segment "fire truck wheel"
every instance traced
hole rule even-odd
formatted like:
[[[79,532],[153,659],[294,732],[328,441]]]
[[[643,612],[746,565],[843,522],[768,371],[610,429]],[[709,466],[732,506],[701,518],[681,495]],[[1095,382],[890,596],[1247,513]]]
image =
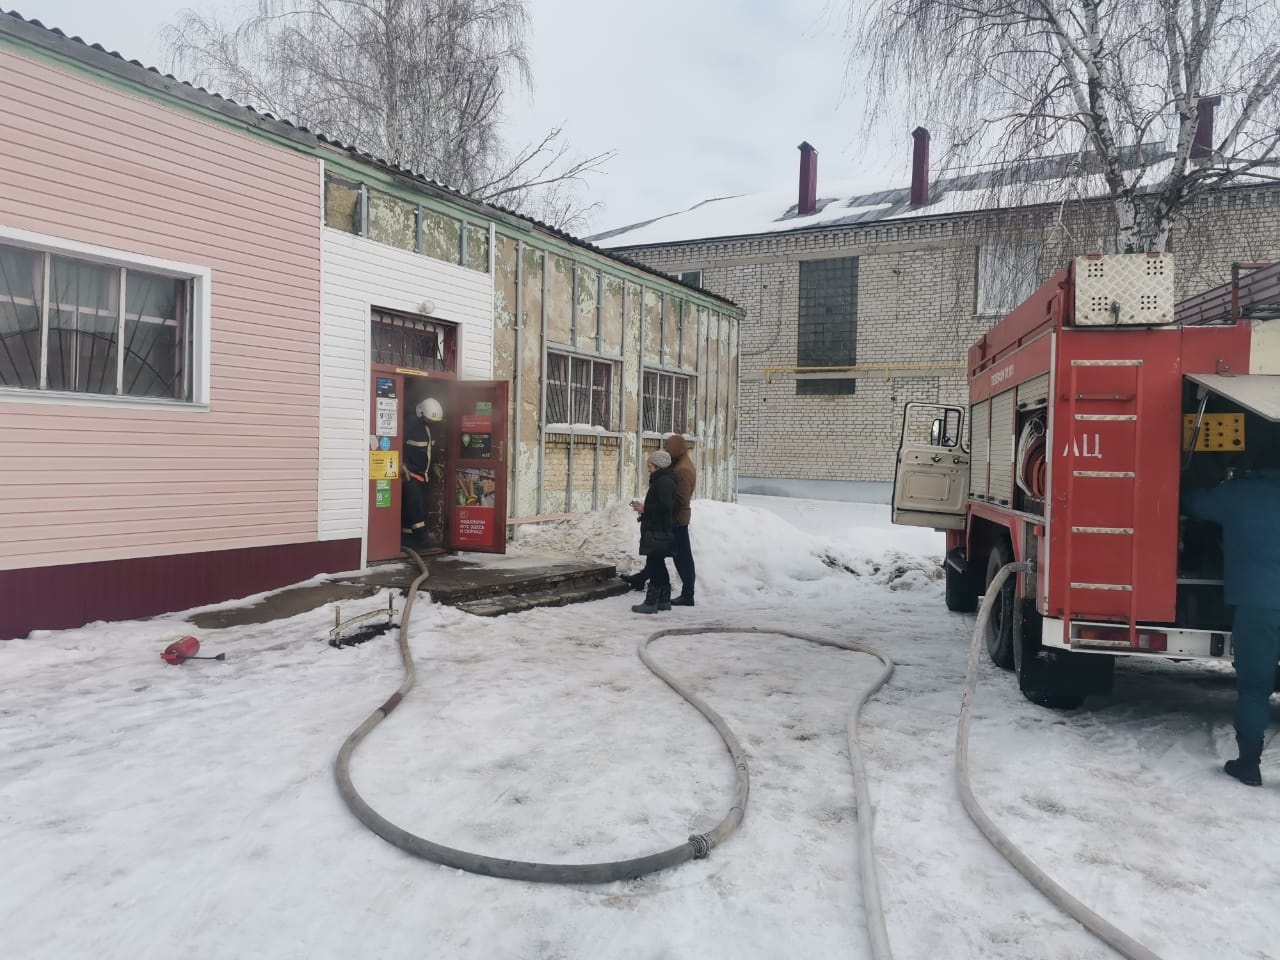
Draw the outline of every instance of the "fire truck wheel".
[[[1014,664],[1013,608],[1017,577],[1011,575],[1007,578],[993,607],[986,628],[985,642],[988,653],[993,663],[1003,669],[1012,669]],[[1001,568],[1012,561],[1010,547],[1002,542],[997,542],[992,549],[987,563],[986,584],[988,588]]]

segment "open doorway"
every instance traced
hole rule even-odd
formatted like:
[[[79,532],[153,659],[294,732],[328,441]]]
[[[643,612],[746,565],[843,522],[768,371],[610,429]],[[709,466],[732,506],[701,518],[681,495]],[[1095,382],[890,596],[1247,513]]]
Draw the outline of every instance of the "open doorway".
[[[399,558],[402,544],[428,554],[456,550],[504,553],[506,544],[507,432],[508,384],[504,381],[457,381],[457,329],[449,323],[374,309],[372,313],[371,334],[369,492],[367,558],[370,563]]]
[[[448,430],[446,414],[451,402],[450,389],[452,382],[418,375],[404,375],[405,402],[401,528],[401,542],[420,552],[444,552],[448,543],[449,519],[446,501]]]

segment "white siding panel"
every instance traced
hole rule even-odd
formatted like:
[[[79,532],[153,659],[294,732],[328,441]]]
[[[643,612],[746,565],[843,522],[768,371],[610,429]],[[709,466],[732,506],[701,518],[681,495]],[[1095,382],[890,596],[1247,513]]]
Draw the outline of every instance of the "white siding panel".
[[[326,228],[322,240],[323,273],[320,375],[319,506],[318,534],[321,540],[364,537],[367,490],[369,362],[369,315],[373,307],[420,314],[423,300],[434,303],[433,318],[458,325],[460,379],[491,379],[493,366],[494,294],[492,276]]]

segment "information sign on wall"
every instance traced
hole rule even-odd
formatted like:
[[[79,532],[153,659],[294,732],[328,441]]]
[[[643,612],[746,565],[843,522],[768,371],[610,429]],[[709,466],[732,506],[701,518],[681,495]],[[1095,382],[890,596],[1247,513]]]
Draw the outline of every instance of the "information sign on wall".
[[[391,485],[391,481],[387,479],[377,479],[375,485],[375,507],[390,507],[392,502]]]
[[[397,451],[370,451],[370,478],[374,480],[383,479],[394,479],[399,477],[399,455]]]
[[[396,398],[396,387],[394,378],[378,377],[376,381],[375,434],[380,437],[389,437],[396,436],[398,432],[398,402]]]

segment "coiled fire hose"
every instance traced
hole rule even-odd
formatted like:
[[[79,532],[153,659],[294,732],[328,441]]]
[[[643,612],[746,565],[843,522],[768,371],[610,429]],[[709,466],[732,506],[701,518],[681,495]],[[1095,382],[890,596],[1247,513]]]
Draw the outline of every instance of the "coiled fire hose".
[[[1034,564],[1024,561],[1005,565],[997,572],[984,596],[978,612],[969,655],[955,749],[955,775],[962,805],[974,823],[998,852],[1055,905],[1074,918],[1092,933],[1129,960],[1160,960],[1157,954],[1119,929],[1078,900],[1051,878],[1016,846],[988,817],[975,798],[969,779],[968,748],[971,708],[985,633],[995,602],[1006,579],[1014,573],[1034,573]]]
[[[397,707],[415,683],[415,672],[408,640],[411,611],[418,589],[429,573],[419,554],[406,549],[422,571],[409,587],[398,633],[405,678],[398,690],[349,735],[338,753],[334,771],[340,793],[356,817],[375,834],[404,851],[445,866],[499,878],[551,883],[604,883],[634,878],[708,856],[711,850],[730,836],[743,820],[749,789],[749,772],[742,746],[722,718],[695,693],[652,659],[648,645],[665,636],[693,636],[713,633],[764,634],[783,636],[871,655],[882,663],[881,671],[850,708],[847,733],[855,790],[864,909],[873,960],[892,960],[879,887],[873,835],[874,816],[857,733],[862,706],[889,680],[895,666],[883,652],[857,641],[842,641],[774,629],[723,625],[668,629],[655,632],[639,643],[638,653],[644,665],[703,714],[720,734],[734,762],[737,778],[734,800],[727,814],[712,830],[659,853],[626,860],[588,864],[554,864],[496,858],[447,847],[410,833],[381,816],[366,803],[352,784],[349,767],[352,754],[365,737]],[[986,815],[973,794],[969,776],[968,751],[971,706],[975,690],[983,635],[1003,582],[1015,572],[1032,572],[1032,564],[1011,563],[998,570],[979,608],[969,657],[956,740],[955,771],[960,800],[971,819],[992,845],[1048,899],[1129,960],[1160,960],[1159,956],[1118,929],[1068,893],[1014,845]]]
[[[858,721],[863,704],[883,686],[893,671],[893,662],[878,650],[857,641],[843,641],[772,629],[720,625],[662,630],[648,636],[639,644],[638,655],[648,668],[707,718],[723,739],[735,766],[737,783],[729,811],[713,829],[666,850],[646,856],[626,860],[586,864],[553,864],[495,858],[448,847],[415,835],[379,815],[360,795],[350,778],[350,760],[356,748],[371,731],[396,708],[415,683],[415,671],[408,640],[412,608],[418,589],[429,574],[419,554],[406,549],[421,571],[408,590],[398,633],[405,678],[398,690],[347,737],[336,758],[335,775],[340,794],[356,817],[375,834],[404,851],[445,866],[493,877],[547,883],[604,883],[635,878],[705,856],[730,836],[743,820],[749,791],[749,772],[743,748],[723,719],[695,693],[653,660],[648,648],[653,641],[665,636],[690,636],[718,633],[778,635],[871,655],[881,661],[881,671],[850,708],[847,730],[853,774],[861,850],[873,851],[873,818],[868,784],[858,742]],[[876,960],[891,958],[880,899],[875,856],[859,857],[869,934]]]

